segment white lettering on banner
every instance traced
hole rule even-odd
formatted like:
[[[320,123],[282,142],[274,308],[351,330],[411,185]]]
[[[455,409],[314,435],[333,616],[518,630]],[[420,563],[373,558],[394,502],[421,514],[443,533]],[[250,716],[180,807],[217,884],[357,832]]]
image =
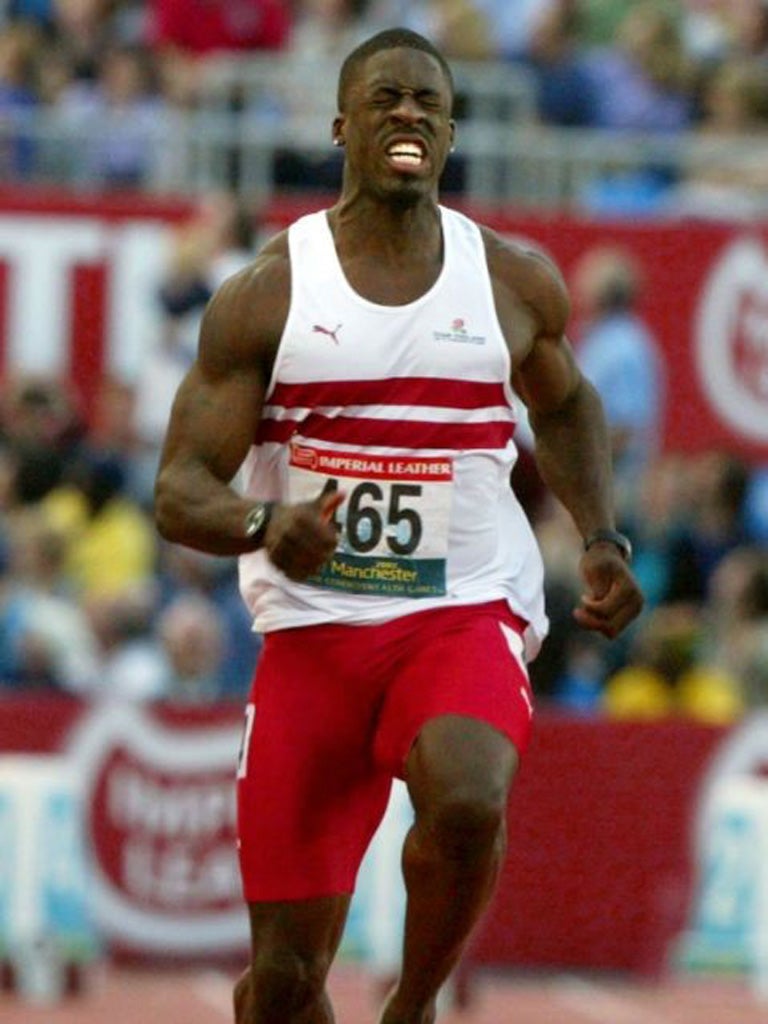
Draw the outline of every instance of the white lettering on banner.
[[[157,298],[157,289],[169,260],[170,232],[167,225],[152,221],[137,221],[115,227],[109,234],[109,265],[110,275],[107,344],[106,356],[109,367],[121,377],[133,381],[142,367],[146,357],[159,339],[161,327],[161,314]]]
[[[68,369],[67,336],[71,315],[71,285],[68,274],[77,263],[93,263],[103,258],[105,238],[104,227],[97,221],[78,218],[16,217],[0,217],[0,258],[10,266],[9,282],[8,363],[16,370],[33,373],[62,373]]]
[[[94,708],[73,734],[68,752],[83,775],[85,794],[85,830],[92,872],[91,883],[96,921],[105,937],[140,950],[175,954],[248,949],[248,926],[237,861],[235,826],[235,772],[242,725],[239,719],[228,726],[173,725],[160,721],[141,705],[110,703]]]
[[[99,217],[21,214],[0,216],[0,261],[8,266],[8,320],[4,327],[8,340],[6,358],[10,371],[54,374],[67,373],[70,364],[69,339],[73,305],[73,269],[79,265],[102,265],[108,273],[105,354],[108,368],[127,379],[134,378],[160,332],[160,314],[155,293],[168,257],[169,227],[159,221],[139,220],[114,225]]]
[[[125,768],[114,771],[109,778],[106,804],[111,821],[121,828],[151,833],[165,837],[194,836],[235,827],[236,809],[235,795],[231,780],[189,785],[177,780],[171,785],[155,782],[142,773]]]
[[[176,845],[160,851],[150,842],[134,840],[126,844],[123,854],[124,878],[126,890],[138,899],[154,906],[173,908],[186,911],[199,905],[205,906],[213,900],[235,902],[242,900],[242,892],[240,876],[230,851],[218,848],[205,855],[194,855],[186,845]]]
[[[751,237],[742,237],[727,246],[703,287],[696,325],[696,343],[699,374],[706,394],[713,407],[728,425],[752,441],[768,442],[768,255],[760,241]]]

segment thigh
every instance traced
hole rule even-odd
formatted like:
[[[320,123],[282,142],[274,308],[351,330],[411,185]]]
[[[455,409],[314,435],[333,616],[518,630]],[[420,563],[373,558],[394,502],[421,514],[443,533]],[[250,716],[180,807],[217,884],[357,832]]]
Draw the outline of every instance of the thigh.
[[[423,622],[410,639],[412,652],[388,690],[379,718],[375,747],[377,759],[397,776],[405,777],[405,765],[413,745],[428,723],[443,716],[451,716],[484,723],[510,743],[520,756],[525,752],[532,731],[533,697],[527,670],[523,658],[522,634],[526,624],[511,612],[504,601],[426,613]],[[456,759],[472,758],[472,748],[452,751]],[[477,735],[481,751],[486,730],[467,730],[470,737]]]
[[[374,688],[358,677],[361,660],[353,641],[343,644],[343,632],[309,628],[267,635],[246,713],[246,723],[238,776],[238,845],[245,898],[251,903],[312,899],[352,892],[359,862],[385,810],[391,779],[374,765],[369,745],[378,701]],[[353,656],[358,665],[344,669]]]

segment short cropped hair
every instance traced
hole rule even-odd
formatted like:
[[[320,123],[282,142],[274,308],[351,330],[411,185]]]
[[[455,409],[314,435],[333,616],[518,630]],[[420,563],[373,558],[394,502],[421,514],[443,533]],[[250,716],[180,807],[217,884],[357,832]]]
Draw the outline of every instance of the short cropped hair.
[[[343,111],[347,94],[352,81],[361,64],[375,54],[384,50],[398,48],[408,48],[421,51],[433,57],[439,64],[449,85],[452,98],[454,93],[453,76],[449,65],[442,53],[425,37],[409,29],[400,27],[381,31],[363,42],[347,56],[341,67],[338,84],[337,99],[339,111]]]

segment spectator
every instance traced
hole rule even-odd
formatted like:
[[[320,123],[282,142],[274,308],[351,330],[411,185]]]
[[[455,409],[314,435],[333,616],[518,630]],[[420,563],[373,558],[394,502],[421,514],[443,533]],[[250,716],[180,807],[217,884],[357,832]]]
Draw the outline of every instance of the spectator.
[[[13,503],[24,505],[36,503],[60,483],[65,469],[74,454],[85,430],[83,419],[70,388],[57,380],[35,376],[24,376],[8,382],[0,403],[0,427],[6,447],[13,460]]]
[[[29,510],[13,518],[10,530],[9,561],[4,582],[0,629],[3,639],[1,647],[0,676],[5,683],[17,686],[45,685],[73,694],[86,695],[94,689],[99,679],[98,653],[95,639],[84,611],[66,590],[63,581],[63,545],[61,537],[48,525],[40,510]]]
[[[554,697],[554,703],[558,708],[578,714],[587,715],[598,714],[601,708],[602,693],[606,672],[606,661],[604,649],[598,638],[594,638],[588,634],[572,632],[566,650],[566,658],[563,670],[557,681]]]
[[[261,649],[261,638],[252,631],[252,624],[239,593],[236,560],[219,559],[180,545],[160,543],[158,574],[160,608],[165,608],[185,598],[196,598],[215,607],[222,629],[222,645],[219,696],[240,699],[246,695],[254,674],[257,660]]]
[[[97,641],[100,662],[99,685],[91,696],[98,698],[139,701],[159,700],[165,696],[166,663],[153,627],[157,611],[156,590],[153,581],[147,584],[128,585],[119,590],[86,594],[81,600]]]
[[[103,0],[51,0],[51,14],[52,20],[51,33],[53,40],[63,51],[72,68],[73,76],[76,81],[91,82],[98,79],[102,53],[108,48],[114,45],[116,41],[111,33],[112,26],[109,17],[108,4]]]
[[[632,506],[624,509],[623,525],[632,540],[634,549],[633,566],[635,573],[643,588],[647,608],[652,609],[660,604],[669,590],[671,562],[670,549],[686,518],[691,504],[691,473],[689,457],[676,453],[668,452],[661,454],[650,462],[638,484],[637,502]]]
[[[5,123],[14,126],[14,131],[4,131],[0,137],[0,179],[8,179],[29,174],[33,166],[34,150],[33,142],[25,127],[26,116],[38,106],[33,79],[33,59],[37,35],[26,24],[13,24],[0,30],[0,116]]]
[[[147,517],[138,506],[124,495],[125,478],[121,465],[115,458],[83,450],[63,483],[47,495],[42,506],[51,525],[60,532],[66,545],[65,574],[68,582],[81,600],[95,596],[119,593],[129,587],[146,586],[152,581],[155,564],[155,534]]]
[[[668,604],[680,602],[701,606],[708,600],[711,577],[726,554],[748,542],[744,516],[745,500],[749,479],[749,469],[742,460],[726,452],[708,451],[695,456],[690,468],[691,489],[690,501],[669,550],[669,583],[662,600]]]
[[[399,24],[426,35],[449,56],[457,60],[484,60],[495,56],[502,51],[499,36],[495,30],[500,28],[495,9],[507,11],[506,21],[518,27],[525,19],[526,7],[537,6],[549,0],[520,0],[514,6],[514,12],[508,11],[509,5],[498,0],[418,0],[414,3],[407,0],[373,0],[370,10],[371,24],[384,29]]]
[[[704,622],[692,607],[659,607],[644,619],[636,635],[629,663],[606,680],[602,705],[609,717],[625,719],[654,719],[676,714],[712,725],[730,724],[743,714],[744,706],[735,677],[725,672],[704,668],[696,661]]]
[[[101,381],[93,403],[87,437],[88,448],[117,462],[125,479],[126,495],[140,503],[146,497],[141,489],[140,474],[141,451],[136,426],[135,408],[136,404],[135,388],[125,380],[107,374]]]
[[[163,149],[160,143],[168,136],[167,106],[154,90],[146,53],[132,47],[111,47],[104,52],[99,63],[97,80],[90,84],[74,84],[64,89],[54,105],[61,119],[74,133],[80,144],[77,168],[82,179],[90,183],[97,182],[108,188],[135,188],[152,185],[161,171]]]
[[[505,57],[525,51],[529,45],[534,27],[539,18],[545,15],[553,0],[518,0],[513,5],[506,0],[476,0],[476,6],[483,14],[489,27],[494,56]]]
[[[702,117],[696,128],[693,156],[679,183],[671,193],[669,206],[678,214],[700,217],[750,220],[768,210],[765,191],[768,186],[768,64],[748,59],[733,59],[722,64],[703,85]]]
[[[311,128],[320,123],[330,126],[336,111],[334,86],[338,68],[347,53],[369,34],[366,0],[304,0],[281,66],[274,93],[269,98],[274,110],[279,110],[282,123],[288,126],[288,135],[300,139],[307,125]],[[329,146],[328,151],[319,153],[300,145],[282,146],[275,154],[273,174],[276,186],[282,189],[337,189],[341,180],[341,155]],[[318,88],[318,80],[329,79],[329,88]],[[257,111],[263,118],[265,109]]]
[[[638,500],[638,488],[647,467],[658,453],[663,432],[664,402],[664,372],[659,348],[638,310],[643,286],[640,269],[632,255],[620,247],[600,245],[588,250],[574,268],[572,275],[572,291],[577,321],[574,343],[579,366],[601,394],[611,433],[618,512],[625,516]]]
[[[653,132],[673,132],[683,130],[690,125],[693,111],[690,92],[692,69],[684,51],[678,26],[674,17],[651,0],[632,5],[620,25],[616,46],[594,50],[590,60],[597,103],[597,124],[611,130]]]
[[[221,666],[224,641],[224,629],[216,606],[199,596],[186,595],[175,600],[161,614],[158,623],[158,634],[166,664],[165,675],[163,679],[163,697],[175,702],[190,703],[209,703],[219,699],[223,692]]]
[[[705,627],[700,658],[703,672],[719,672],[736,680],[740,695],[747,708],[765,708],[768,704],[768,551],[763,547],[745,545],[736,548],[724,556],[712,573],[709,602],[704,612]]]
[[[527,46],[522,51],[509,53],[510,57],[532,71],[536,85],[538,117],[546,124],[575,127],[593,125],[596,118],[596,102],[592,86],[592,78],[577,42],[580,9],[570,0],[549,0],[548,4],[539,11],[529,35]]]
[[[495,55],[492,24],[487,15],[476,0],[428,0],[423,6],[426,23],[426,34],[442,51],[448,57],[454,60],[487,60]]]
[[[347,47],[356,45],[364,38],[369,25],[368,16],[369,0],[303,0],[298,9],[297,19],[290,38],[286,53],[287,59],[297,58],[296,65],[302,59],[330,58],[340,64],[347,52]]]

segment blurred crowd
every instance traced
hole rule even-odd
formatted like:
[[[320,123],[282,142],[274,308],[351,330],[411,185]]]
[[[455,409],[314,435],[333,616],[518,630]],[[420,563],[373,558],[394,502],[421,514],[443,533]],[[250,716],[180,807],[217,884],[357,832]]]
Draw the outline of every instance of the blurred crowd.
[[[71,384],[55,379],[33,376],[7,380],[0,390],[0,692],[44,688],[88,698],[163,699],[199,702],[243,698],[252,677],[260,646],[238,592],[236,560],[216,558],[159,540],[151,517],[154,478],[174,393],[194,357],[202,312],[216,287],[253,257],[254,229],[251,216],[231,195],[208,195],[175,230],[168,263],[155,294],[162,328],[141,371],[132,382],[106,377],[87,409]]]
[[[292,71],[292,102],[310,107],[316,102],[306,72],[314,55],[339,58],[374,29],[400,23],[424,31],[454,59],[516,61],[536,82],[537,118],[542,127],[588,127],[617,132],[689,133],[714,142],[706,166],[677,181],[663,161],[650,160],[632,186],[636,196],[670,194],[698,210],[734,189],[764,193],[768,170],[762,139],[768,125],[768,2],[761,0],[344,0],[8,0],[0,5],[0,124],[32,109],[75,124],[109,116],[112,129],[59,159],[97,166],[102,187],[143,187],[153,149],[147,145],[173,112],[194,109],[206,70],[221,54],[278,53]],[[230,194],[207,195],[187,223],[177,226],[170,264],[156,294],[164,329],[136,380],[107,379],[86,413],[73,389],[59,379],[9,379],[0,388],[0,693],[43,688],[81,696],[196,701],[243,699],[260,650],[237,590],[237,563],[161,542],[151,520],[152,484],[173,393],[194,356],[201,313],[216,287],[254,254],[254,216]],[[731,452],[712,451],[688,457],[662,449],[666,385],[661,351],[638,311],[643,281],[630,255],[613,246],[586,251],[568,282],[574,298],[573,340],[581,366],[603,396],[612,436],[620,526],[634,541],[636,570],[647,596],[647,609],[624,639],[610,644],[576,629],[571,613],[578,596],[579,539],[563,510],[544,492],[524,438],[514,482],[534,523],[544,552],[552,633],[532,671],[541,702],[580,713],[647,718],[677,713],[720,724],[768,703],[768,467],[746,463]],[[2,179],[23,178],[30,154],[21,135],[0,146]],[[747,136],[752,145],[737,168],[718,159],[724,143]],[[321,172],[283,154],[282,174],[295,183]]]
[[[174,228],[168,263],[154,294],[163,327],[139,375],[131,382],[106,378],[86,413],[72,388],[59,380],[29,377],[6,381],[0,390],[0,693],[46,689],[83,697],[196,702],[244,699],[261,649],[238,592],[236,560],[207,556],[158,538],[151,517],[154,474],[174,392],[194,357],[200,320],[206,303],[221,281],[248,261],[262,238],[252,214],[231,194],[211,194]],[[539,480],[524,423],[520,431],[520,458],[512,482],[536,528],[546,564],[551,633],[532,671],[540,703],[578,713],[647,719],[677,713],[710,723],[727,723],[768,702],[768,465],[752,464],[725,450],[688,455],[667,451],[662,440],[667,394],[662,349],[642,317],[643,278],[631,252],[603,242],[585,250],[568,274],[574,308],[570,333],[579,363],[603,396],[613,447],[619,525],[634,541],[636,568],[648,605],[635,626],[617,642],[579,631],[571,615],[580,594],[578,571],[580,540],[570,519]]]
[[[610,642],[576,628],[571,612],[581,593],[577,570],[581,542],[568,515],[541,487],[529,452],[524,451],[518,470],[524,497],[536,527],[547,568],[548,603],[553,630],[533,671],[538,693],[558,706],[580,713],[605,713],[614,717],[651,718],[680,714],[713,724],[729,723],[754,708],[768,706],[768,463],[748,462],[731,451],[704,450],[690,455],[665,449],[663,438],[668,392],[662,347],[642,318],[643,275],[632,253],[615,244],[600,244],[586,250],[573,267],[569,282],[574,307],[570,331],[579,365],[602,397],[612,441],[617,516],[620,528],[631,538],[634,549],[633,565],[646,599],[646,608],[637,622],[618,640]]]
[[[32,111],[45,114],[51,126],[98,127],[81,146],[63,145],[44,154],[50,170],[110,187],[136,187],[150,180],[172,181],[172,168],[156,166],[172,158],[163,144],[175,115],[198,108],[207,72],[223,55],[238,58],[256,53],[280,55],[284,73],[273,97],[261,97],[260,124],[290,116],[292,108],[321,112],[311,66],[313,58],[341,59],[362,38],[380,28],[400,23],[428,34],[452,59],[513,62],[529,74],[535,93],[535,119],[542,127],[591,128],[617,133],[641,132],[668,136],[687,133],[703,142],[705,154],[685,169],[653,156],[628,178],[595,181],[591,201],[597,209],[630,198],[636,206],[673,201],[676,209],[707,212],[735,192],[748,214],[751,200],[763,193],[768,175],[764,141],[768,124],[768,4],[763,0],[502,0],[7,0],[0,5],[0,123],[22,121]],[[25,178],[34,160],[32,138],[4,133],[0,164],[5,177]],[[276,168],[277,184],[326,184],[329,170],[291,161],[290,152]],[[750,145],[734,159],[734,152],[746,138]],[[243,98],[230,96],[233,112]]]

